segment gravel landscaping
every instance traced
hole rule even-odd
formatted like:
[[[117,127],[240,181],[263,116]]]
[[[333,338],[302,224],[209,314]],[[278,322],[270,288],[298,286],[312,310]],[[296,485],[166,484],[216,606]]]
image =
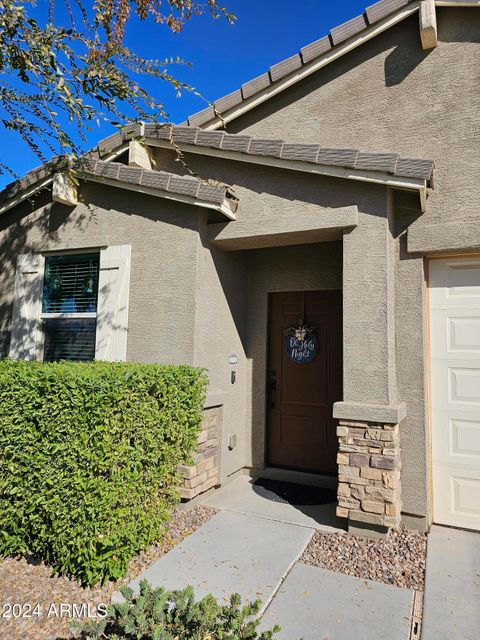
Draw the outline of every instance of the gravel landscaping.
[[[369,579],[400,587],[423,591],[426,556],[427,534],[401,527],[398,531],[391,531],[386,539],[371,539],[355,536],[342,532],[330,534],[320,531],[316,531],[300,559],[301,562],[365,579]]]
[[[76,580],[51,576],[51,569],[37,558],[5,558],[0,560],[0,639],[11,640],[53,640],[72,637],[67,627],[72,618],[65,616],[56,618],[60,605],[89,605],[92,611],[100,604],[109,604],[112,593],[138,576],[154,561],[166,553],[213,516],[217,510],[203,506],[197,506],[193,508],[175,511],[165,538],[161,543],[153,545],[130,563],[128,575],[118,582],[110,582],[103,587],[93,588],[82,588]],[[8,610],[6,603],[23,605],[30,604],[32,609],[38,604],[41,615],[37,616],[30,612],[31,617],[11,618],[3,617]],[[24,607],[21,614],[26,614]],[[55,604],[55,610],[50,606]]]

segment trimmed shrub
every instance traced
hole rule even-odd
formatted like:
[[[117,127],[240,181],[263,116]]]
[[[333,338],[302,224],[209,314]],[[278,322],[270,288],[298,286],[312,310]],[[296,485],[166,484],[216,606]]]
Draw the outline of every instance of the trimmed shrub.
[[[121,589],[125,602],[113,604],[108,610],[108,616],[100,621],[85,623],[72,623],[73,629],[81,629],[80,639],[85,640],[100,640],[107,637],[116,640],[269,640],[281,629],[277,626],[259,634],[257,628],[260,623],[258,616],[261,606],[260,600],[242,606],[240,597],[237,593],[231,596],[229,604],[220,605],[211,594],[196,602],[192,587],[188,587],[184,590],[169,592],[162,588],[152,588],[147,581],[141,581],[140,586],[140,596],[134,596],[132,590],[127,587]]]
[[[41,554],[56,572],[74,576],[84,584],[92,585],[125,575],[130,558],[162,536],[172,508],[178,500],[177,464],[191,462],[201,424],[207,381],[204,371],[190,367],[97,362],[89,363],[48,363],[0,361],[0,554],[6,555],[30,553]]]

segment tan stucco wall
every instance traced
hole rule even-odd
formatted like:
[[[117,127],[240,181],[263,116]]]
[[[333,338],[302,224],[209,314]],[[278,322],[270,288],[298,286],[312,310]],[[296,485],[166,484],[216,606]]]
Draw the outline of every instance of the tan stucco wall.
[[[2,356],[7,354],[15,276],[16,254],[34,250],[130,244],[132,248],[127,359],[142,362],[190,363],[193,359],[194,337],[192,330],[195,302],[195,284],[198,219],[191,207],[97,184],[87,184],[82,187],[81,195],[89,205],[80,204],[73,209],[49,201],[41,196],[32,212],[32,205],[27,203],[0,217],[0,257],[2,268],[0,279],[0,319],[3,339]]]
[[[421,50],[417,14],[302,82],[229,124],[228,131],[261,137],[284,138],[291,142],[317,142],[325,146],[344,147],[375,151],[395,151],[407,156],[431,158],[435,160],[435,189],[428,199],[426,213],[421,216],[416,199],[395,195],[387,262],[391,276],[386,284],[390,308],[395,310],[395,323],[390,323],[388,339],[390,364],[396,364],[394,376],[390,375],[388,396],[396,395],[407,404],[407,417],[401,424],[403,509],[411,514],[425,515],[428,510],[428,428],[426,424],[426,392],[425,295],[423,254],[430,251],[467,250],[480,247],[480,12],[475,8],[438,8],[439,47],[427,52]],[[373,301],[364,291],[375,292],[377,283],[370,271],[366,288],[362,286],[361,272],[349,290],[358,292],[356,302],[345,292],[345,300],[357,305],[361,316]],[[351,331],[375,349],[375,331],[361,332],[360,322]],[[345,388],[347,395],[352,392],[368,398],[368,385],[362,390],[362,376],[358,375],[355,382],[356,390]],[[368,372],[377,360],[369,359],[345,364]],[[361,233],[361,219],[358,228],[344,240],[347,244]],[[351,249],[358,252],[360,267],[362,249],[369,245],[359,242]],[[348,286],[348,275],[344,273],[344,286]],[[375,233],[384,231],[378,224]]]
[[[246,310],[247,306],[246,267],[244,256],[241,252],[225,252],[209,247],[206,236],[208,231],[205,214],[200,214],[200,232],[198,239],[195,316],[192,320],[192,331],[194,325],[194,365],[207,368],[210,382],[210,395],[220,396],[224,404],[222,439],[220,450],[221,460],[220,472],[222,479],[243,467],[245,458],[246,400],[248,392],[246,370]],[[236,445],[231,451],[228,447],[228,435],[236,435]],[[229,364],[228,359],[231,354],[236,354],[239,363],[233,365]],[[236,377],[235,383],[231,383],[231,374],[234,370]]]

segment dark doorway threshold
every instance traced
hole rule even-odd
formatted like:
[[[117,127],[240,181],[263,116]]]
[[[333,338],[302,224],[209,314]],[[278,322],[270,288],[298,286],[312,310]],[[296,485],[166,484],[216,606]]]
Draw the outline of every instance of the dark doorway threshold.
[[[300,507],[303,506],[311,506],[328,504],[336,502],[337,497],[334,489],[309,485],[305,485],[264,478],[258,478],[253,484],[253,488],[255,492],[262,497],[274,502],[285,503]]]

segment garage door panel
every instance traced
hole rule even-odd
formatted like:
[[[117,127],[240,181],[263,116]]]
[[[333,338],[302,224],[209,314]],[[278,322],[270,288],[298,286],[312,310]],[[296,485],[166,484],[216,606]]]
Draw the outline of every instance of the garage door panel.
[[[472,467],[473,471],[477,468],[480,460],[480,420],[470,414],[464,413],[453,418],[438,412],[433,412],[432,418],[438,426],[441,431],[446,433],[446,438],[435,438],[432,443],[432,456],[434,463],[449,464],[453,466],[463,465],[467,467]]]
[[[473,474],[465,473],[459,474],[455,468],[444,467],[438,466],[434,478],[435,488],[444,498],[436,503],[435,519],[437,523],[457,526],[474,529],[478,529],[478,522],[480,518],[480,479]]]
[[[480,368],[476,367],[474,363],[466,362],[459,360],[452,361],[442,360],[432,360],[432,410],[448,412],[455,411],[455,413],[462,412],[477,414],[480,410]]]
[[[459,258],[442,261],[432,261],[430,271],[430,299],[432,308],[439,305],[457,308],[463,306],[474,306],[480,304],[480,261],[476,258],[463,259]]]
[[[441,358],[468,360],[478,361],[480,354],[480,310],[473,312],[469,308],[456,311],[450,310],[432,310],[432,315],[430,329],[432,358],[436,359]]]
[[[432,469],[434,496],[434,519],[437,523],[476,529],[480,529],[480,259],[476,258],[432,261],[430,265],[430,343],[431,365]]]

